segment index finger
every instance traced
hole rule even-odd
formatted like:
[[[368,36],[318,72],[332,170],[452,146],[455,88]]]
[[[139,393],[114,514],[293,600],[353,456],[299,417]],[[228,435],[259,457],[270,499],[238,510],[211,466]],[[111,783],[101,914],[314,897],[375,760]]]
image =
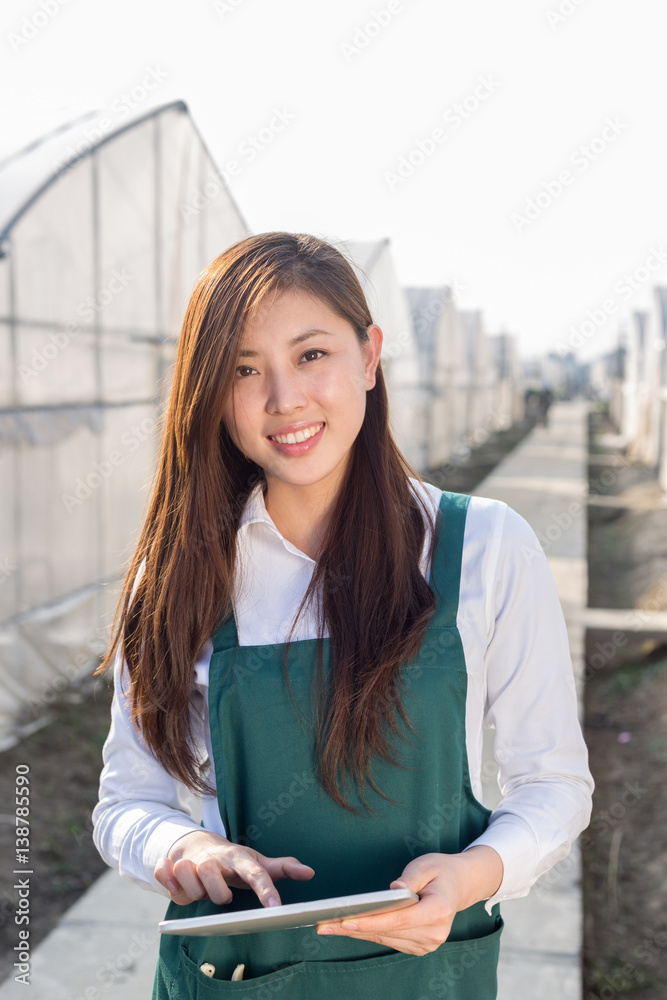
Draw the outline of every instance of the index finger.
[[[281,905],[280,896],[269,874],[259,861],[241,857],[234,865],[234,870],[256,894],[264,907]]]

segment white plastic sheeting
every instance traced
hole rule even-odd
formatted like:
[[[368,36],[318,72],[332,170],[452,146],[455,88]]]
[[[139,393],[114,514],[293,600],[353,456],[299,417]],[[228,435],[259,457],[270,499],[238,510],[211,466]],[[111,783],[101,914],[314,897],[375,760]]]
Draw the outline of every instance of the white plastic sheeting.
[[[421,382],[419,348],[413,327],[407,296],[398,281],[388,238],[374,242],[347,241],[342,249],[353,262],[365,292],[372,316],[384,335],[381,359],[388,392],[392,433],[399,448],[413,468],[423,471],[428,461],[428,438],[426,396]]]
[[[82,141],[82,125],[56,132],[0,167],[0,442],[0,746],[11,742],[19,724],[29,724],[70,681],[92,670],[105,646],[122,574],[141,522],[156,459],[160,413],[167,399],[180,326],[197,274],[218,254],[249,231],[213,164],[182,101],[155,110],[104,136],[96,145]]]

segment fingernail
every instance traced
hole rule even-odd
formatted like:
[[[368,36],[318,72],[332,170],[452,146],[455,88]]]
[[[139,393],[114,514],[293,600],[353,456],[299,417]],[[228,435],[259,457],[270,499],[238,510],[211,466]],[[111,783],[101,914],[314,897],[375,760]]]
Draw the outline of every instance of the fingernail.
[[[323,926],[325,927],[318,928],[317,933],[323,935],[329,935],[333,933],[332,928],[329,926]]]
[[[270,906],[276,906],[280,905],[280,902],[277,896],[270,896],[267,900],[267,905]]]
[[[346,929],[355,930],[359,929],[356,923],[345,920],[341,922],[341,926]]]
[[[407,884],[402,881],[394,881],[391,885],[391,887],[396,888],[407,888]]]
[[[175,882],[171,880],[166,880],[166,886],[170,892],[174,892],[175,893],[179,891],[179,885]]]

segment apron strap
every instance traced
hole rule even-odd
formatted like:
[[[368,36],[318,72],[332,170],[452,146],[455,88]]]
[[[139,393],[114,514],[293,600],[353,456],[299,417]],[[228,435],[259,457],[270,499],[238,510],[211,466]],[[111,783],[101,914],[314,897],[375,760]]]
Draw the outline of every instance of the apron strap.
[[[461,566],[465,525],[470,496],[443,490],[436,517],[436,545],[428,581],[436,596],[436,610],[429,622],[429,627],[451,628],[456,626],[459,598]],[[214,652],[235,647],[238,639],[235,617],[233,611],[212,636]]]
[[[460,582],[465,524],[470,499],[469,495],[443,491],[436,518],[436,544],[428,582],[436,597],[436,610],[429,622],[429,627],[455,628],[459,602]]]
[[[213,647],[213,653],[219,652],[223,650],[233,649],[238,643],[238,635],[235,616],[233,610],[213,634],[211,639]]]

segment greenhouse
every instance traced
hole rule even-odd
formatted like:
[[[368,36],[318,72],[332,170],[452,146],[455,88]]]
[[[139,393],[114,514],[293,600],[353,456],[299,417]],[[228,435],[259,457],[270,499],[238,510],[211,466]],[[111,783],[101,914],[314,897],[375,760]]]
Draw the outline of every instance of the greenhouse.
[[[156,427],[169,391],[169,376],[184,311],[197,275],[212,258],[249,231],[222,180],[214,183],[215,166],[183,102],[175,101],[113,129],[91,116],[36,142],[0,165],[0,466],[1,490],[0,601],[0,746],[12,742],[17,720],[29,729],[66,685],[91,669],[106,646],[120,580],[142,517],[156,456]]]

